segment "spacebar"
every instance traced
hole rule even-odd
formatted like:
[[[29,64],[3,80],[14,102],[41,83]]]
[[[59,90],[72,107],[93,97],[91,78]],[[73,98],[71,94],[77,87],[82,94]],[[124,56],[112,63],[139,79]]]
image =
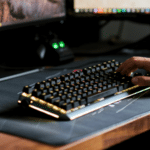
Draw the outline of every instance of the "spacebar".
[[[93,94],[87,97],[87,103],[90,103],[100,98],[101,98],[113,95],[114,94],[117,92],[118,92],[117,89],[117,87],[114,87],[105,91],[103,91],[99,93]]]

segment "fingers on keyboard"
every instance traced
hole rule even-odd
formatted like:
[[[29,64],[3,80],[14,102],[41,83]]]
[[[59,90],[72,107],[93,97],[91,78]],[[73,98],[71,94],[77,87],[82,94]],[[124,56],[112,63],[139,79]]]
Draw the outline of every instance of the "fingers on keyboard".
[[[130,75],[131,73],[132,72],[137,70],[138,68],[138,66],[137,59],[138,61],[137,57],[132,57],[128,59],[120,65],[120,67],[115,71],[120,72],[121,72],[122,75],[127,74],[125,75]]]

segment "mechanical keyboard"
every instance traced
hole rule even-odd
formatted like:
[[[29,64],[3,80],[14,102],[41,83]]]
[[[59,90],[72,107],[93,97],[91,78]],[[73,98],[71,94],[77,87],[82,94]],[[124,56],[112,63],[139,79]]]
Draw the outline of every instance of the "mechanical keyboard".
[[[107,106],[111,104],[142,92],[146,91],[150,89],[150,87],[141,87],[132,84],[131,80],[133,76],[139,76],[143,75],[148,76],[150,75],[149,73],[143,74],[139,73],[135,73],[131,76],[127,76],[123,75],[116,71],[121,64],[120,62],[113,60],[105,62],[93,66],[81,69],[75,70],[70,73],[63,75],[59,77],[50,78],[46,80],[37,83],[33,86],[28,85],[24,86],[22,92],[19,97],[18,104],[24,107],[27,107],[46,114],[58,119],[67,120],[73,120],[77,118],[92,112],[103,107]]]

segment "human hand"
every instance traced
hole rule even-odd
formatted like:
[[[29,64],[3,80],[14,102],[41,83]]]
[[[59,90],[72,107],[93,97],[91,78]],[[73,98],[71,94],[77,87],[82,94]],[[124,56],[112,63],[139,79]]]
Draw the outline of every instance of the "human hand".
[[[120,65],[120,66],[116,71],[116,72],[120,72],[122,75],[127,74],[125,75],[130,76],[131,72],[133,72],[137,70],[138,69],[144,69],[149,72],[150,72],[150,58],[143,57],[139,57],[133,56],[135,57],[132,57],[128,59]],[[150,86],[150,77],[146,76],[135,76],[137,77],[133,77],[131,82],[136,85],[143,86]]]

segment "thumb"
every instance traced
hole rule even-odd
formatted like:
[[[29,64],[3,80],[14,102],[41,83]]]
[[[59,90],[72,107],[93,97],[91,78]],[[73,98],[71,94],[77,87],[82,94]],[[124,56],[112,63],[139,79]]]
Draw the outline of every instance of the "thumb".
[[[150,77],[144,76],[136,76],[138,77],[133,77],[131,82],[136,85],[143,86],[150,86]]]

